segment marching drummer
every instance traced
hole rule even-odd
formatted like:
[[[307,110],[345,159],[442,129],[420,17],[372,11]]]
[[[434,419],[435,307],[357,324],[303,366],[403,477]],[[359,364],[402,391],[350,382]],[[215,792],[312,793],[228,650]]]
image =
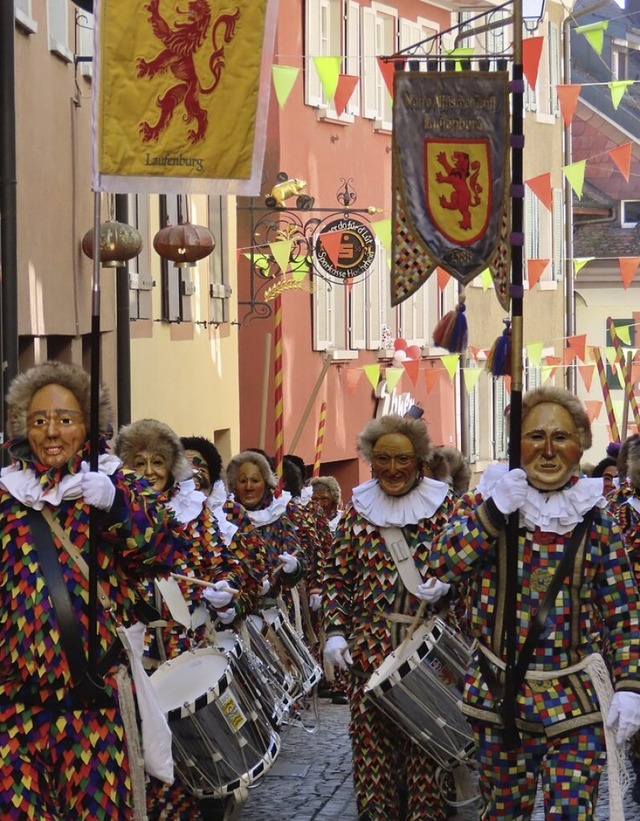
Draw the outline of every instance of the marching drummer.
[[[602,480],[578,477],[580,457],[592,442],[590,420],[579,398],[563,389],[545,385],[526,394],[522,399],[521,469],[495,465],[482,478],[477,490],[462,497],[434,546],[431,556],[432,569],[447,584],[468,577],[472,633],[479,643],[467,671],[462,708],[473,726],[485,808],[481,818],[491,821],[530,819],[539,780],[544,794],[545,817],[573,821],[593,820],[601,771],[608,758],[611,819],[623,818],[618,763],[619,750],[640,726],[640,632],[638,592],[618,526],[605,509]],[[603,632],[609,637],[615,694],[611,689],[610,673],[600,654]],[[510,637],[516,650],[512,678],[505,679],[506,643]],[[506,531],[509,514],[519,511],[519,527],[514,543],[509,543]],[[517,570],[514,580],[506,570],[515,557]],[[516,697],[509,700],[507,683]]]
[[[333,549],[327,560],[324,581],[323,607],[326,635],[325,662],[349,669],[350,729],[353,757],[353,775],[359,818],[368,821],[428,820],[445,821],[447,807],[436,781],[436,762],[379,710],[364,692],[367,680],[404,638],[423,602],[428,606],[427,614],[447,611],[453,592],[449,584],[429,577],[427,569],[432,540],[446,521],[452,506],[452,496],[447,484],[423,476],[431,451],[430,437],[423,421],[392,414],[370,421],[358,437],[358,452],[371,466],[373,478],[355,488],[336,531]],[[400,527],[407,545],[395,548]],[[388,528],[397,529],[393,539]]]

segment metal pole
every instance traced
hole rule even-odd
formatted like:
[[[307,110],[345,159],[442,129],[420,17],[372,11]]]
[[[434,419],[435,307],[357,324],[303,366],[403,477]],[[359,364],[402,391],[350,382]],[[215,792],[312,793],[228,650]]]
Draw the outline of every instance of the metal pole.
[[[116,321],[117,369],[117,424],[118,428],[131,422],[131,348],[130,343],[129,262],[124,268],[116,268],[116,306],[117,316]],[[128,196],[115,194],[115,206],[116,220],[128,225],[129,217]]]

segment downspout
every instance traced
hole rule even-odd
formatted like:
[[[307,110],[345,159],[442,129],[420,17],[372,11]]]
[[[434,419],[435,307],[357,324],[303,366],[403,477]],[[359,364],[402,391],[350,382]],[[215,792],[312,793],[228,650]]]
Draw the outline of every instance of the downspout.
[[[15,35],[14,2],[0,2],[0,263],[1,285],[0,326],[0,388],[3,398],[6,394],[6,388],[18,372],[18,312],[17,289],[17,195],[16,129],[15,94]],[[5,420],[6,416],[4,402],[0,402],[0,442],[5,442]]]
[[[124,267],[116,267],[116,373],[117,395],[117,422],[118,428],[131,422],[131,361],[130,348],[129,263]],[[129,210],[128,195],[115,194],[115,206],[116,220],[125,224],[129,223]]]

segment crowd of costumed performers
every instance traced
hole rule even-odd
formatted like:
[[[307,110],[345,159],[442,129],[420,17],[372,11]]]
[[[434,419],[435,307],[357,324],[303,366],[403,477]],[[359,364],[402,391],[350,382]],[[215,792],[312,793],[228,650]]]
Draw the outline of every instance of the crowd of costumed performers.
[[[239,816],[252,788],[270,771],[291,728],[312,733],[321,719],[318,698],[348,705],[354,792],[360,821],[445,821],[461,807],[475,806],[482,821],[529,819],[541,789],[546,818],[594,820],[600,777],[607,769],[611,819],[622,818],[622,796],[635,771],[640,784],[640,602],[638,594],[640,511],[640,435],[632,436],[587,473],[580,460],[591,445],[590,419],[580,401],[566,390],[547,386],[528,392],[522,401],[520,469],[496,462],[473,481],[468,460],[452,446],[435,446],[421,414],[383,415],[365,425],[353,450],[370,467],[371,478],[352,489],[343,489],[332,475],[307,477],[307,466],[297,454],[284,455],[280,472],[267,452],[247,447],[224,464],[214,442],[147,417],[113,430],[112,407],[104,385],[94,395],[89,374],[78,366],[50,361],[17,375],[6,394],[9,463],[0,474],[3,549],[0,559],[0,770],[0,816],[4,819],[80,819],[84,821],[220,821]]]

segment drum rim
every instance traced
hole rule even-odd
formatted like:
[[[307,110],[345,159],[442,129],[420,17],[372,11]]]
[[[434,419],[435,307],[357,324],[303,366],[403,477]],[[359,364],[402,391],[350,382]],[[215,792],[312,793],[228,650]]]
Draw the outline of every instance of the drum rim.
[[[214,647],[205,647],[187,651],[163,663],[149,676],[158,696],[158,682],[171,670],[178,670],[185,662],[188,657],[212,655],[218,656],[225,660],[226,666],[221,675],[206,691],[191,701],[184,702],[169,709],[165,709],[161,704],[162,711],[169,721],[185,718],[197,712],[225,693],[234,679],[231,666],[230,658],[228,654]]]

